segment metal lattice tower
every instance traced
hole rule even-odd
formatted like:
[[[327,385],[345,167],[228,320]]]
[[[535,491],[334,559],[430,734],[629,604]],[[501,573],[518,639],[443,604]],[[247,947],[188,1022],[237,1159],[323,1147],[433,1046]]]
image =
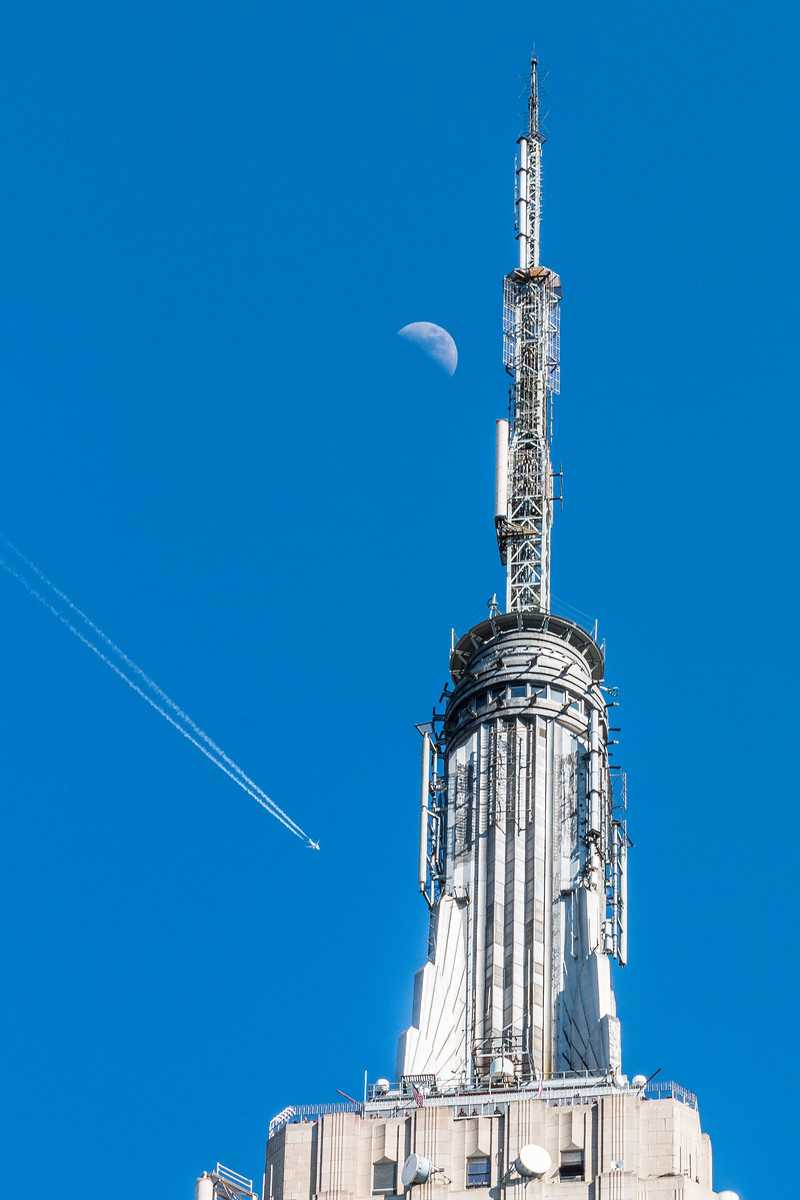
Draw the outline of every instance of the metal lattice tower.
[[[497,422],[497,463],[495,521],[501,559],[507,570],[506,609],[510,612],[549,612],[550,603],[550,534],[552,519],[554,481],[549,449],[553,395],[559,390],[559,323],[560,279],[555,273],[540,265],[541,163],[544,136],[540,129],[537,59],[531,61],[528,128],[518,141],[516,218],[519,264],[504,280],[504,364],[513,381],[510,388],[509,419]]]

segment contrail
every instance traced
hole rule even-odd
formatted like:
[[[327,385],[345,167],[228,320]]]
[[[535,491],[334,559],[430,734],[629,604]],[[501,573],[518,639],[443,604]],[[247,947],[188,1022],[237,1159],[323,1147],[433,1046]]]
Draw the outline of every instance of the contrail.
[[[46,608],[77,638],[94,653],[121,679],[213,763],[298,838],[312,844],[312,839],[264,793],[258,794],[213,754],[186,729],[182,726],[132,680],[110,659],[81,632],[44,596],[23,576],[0,556],[0,565]]]
[[[300,828],[244,771],[235,761],[230,758],[190,716],[161,689],[157,683],[150,677],[101,629],[61,590],[48,578],[40,568],[22,553],[4,534],[0,533],[0,538],[4,544],[92,630],[162,702],[167,707],[237,775],[256,792],[291,826],[295,828],[300,836],[306,836]]]

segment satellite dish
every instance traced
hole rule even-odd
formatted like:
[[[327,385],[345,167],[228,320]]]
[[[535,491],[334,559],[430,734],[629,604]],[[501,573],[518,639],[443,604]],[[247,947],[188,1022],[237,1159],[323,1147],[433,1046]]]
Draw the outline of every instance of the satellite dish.
[[[544,1148],[535,1144],[529,1144],[522,1147],[515,1162],[515,1166],[518,1173],[525,1178],[541,1177],[549,1170],[552,1164],[551,1156]]]
[[[419,1184],[425,1183],[430,1179],[433,1169],[430,1160],[420,1155],[411,1154],[404,1163],[401,1174],[401,1181],[404,1188],[409,1188]]]
[[[739,1200],[739,1195],[732,1191],[728,1190],[724,1190],[718,1194],[718,1200]]]
[[[633,1076],[631,1083],[633,1088],[642,1088],[646,1085],[647,1081],[647,1077],[641,1074],[638,1074]]]
[[[380,1078],[375,1081],[374,1090],[375,1094],[380,1095],[386,1095],[390,1090],[390,1081],[384,1078]]]

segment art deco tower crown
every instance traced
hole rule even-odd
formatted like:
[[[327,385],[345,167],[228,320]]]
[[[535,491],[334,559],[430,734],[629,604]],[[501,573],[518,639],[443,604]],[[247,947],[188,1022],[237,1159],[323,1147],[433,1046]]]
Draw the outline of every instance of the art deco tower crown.
[[[532,61],[528,128],[519,140],[516,207],[519,263],[504,281],[504,359],[511,380],[509,418],[497,422],[496,528],[501,557],[507,569],[507,613],[494,611],[455,643],[449,665],[454,686],[442,718],[424,728],[419,883],[431,910],[431,958],[416,977],[413,1022],[399,1042],[398,1076],[432,1075],[438,1083],[481,1083],[495,1071],[525,1081],[563,1071],[606,1072],[620,1066],[620,1040],[608,959],[626,960],[625,865],[628,842],[621,808],[616,805],[608,757],[608,714],[603,688],[604,656],[591,634],[550,611],[550,534],[554,496],[549,441],[552,396],[558,389],[559,277],[539,263],[542,134],[540,130],[537,62]]]

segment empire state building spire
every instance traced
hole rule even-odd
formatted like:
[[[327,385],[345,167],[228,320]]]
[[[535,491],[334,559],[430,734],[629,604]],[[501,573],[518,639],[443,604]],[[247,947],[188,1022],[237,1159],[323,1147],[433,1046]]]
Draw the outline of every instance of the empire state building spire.
[[[552,425],[552,397],[559,389],[559,303],[561,295],[560,277],[540,264],[541,160],[544,137],[540,131],[537,60],[531,62],[528,130],[518,139],[516,215],[519,265],[504,279],[504,363],[511,380],[509,395],[509,419],[497,421],[495,521],[500,554],[507,571],[506,606],[507,612],[550,611],[550,535],[552,520],[554,479],[550,461],[549,439]]]

